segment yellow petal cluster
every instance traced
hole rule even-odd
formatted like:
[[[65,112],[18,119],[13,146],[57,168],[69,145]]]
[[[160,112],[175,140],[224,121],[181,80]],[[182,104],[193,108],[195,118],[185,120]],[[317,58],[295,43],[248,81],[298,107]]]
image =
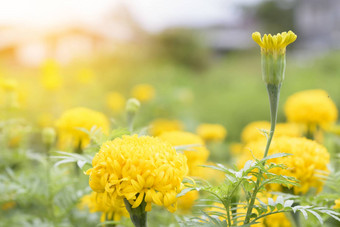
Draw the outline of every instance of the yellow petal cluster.
[[[109,197],[107,197],[105,193],[100,193],[92,192],[91,194],[83,196],[81,199],[81,208],[86,207],[88,207],[91,213],[100,212],[102,213],[101,218],[101,222],[114,220],[115,221],[119,221],[123,216],[125,217],[129,217],[129,215],[125,207],[123,200],[113,199]]]
[[[118,92],[109,92],[106,96],[106,104],[108,108],[114,112],[119,113],[117,112],[121,112],[124,110],[126,101],[125,97],[120,93]]]
[[[150,134],[154,136],[157,136],[163,133],[163,132],[176,131],[180,131],[184,128],[183,123],[177,120],[171,120],[160,118],[155,120],[151,123],[150,132]]]
[[[149,101],[153,99],[155,95],[155,91],[154,87],[149,84],[140,84],[135,86],[134,86],[131,93],[132,93],[132,97],[136,98],[137,99],[142,102],[144,102]]]
[[[189,169],[189,175],[192,176],[197,176],[194,171],[194,170],[196,166],[204,164],[207,160],[208,158],[210,153],[205,146],[205,144],[203,140],[199,136],[189,132],[177,131],[173,131],[169,132],[165,132],[160,135],[159,138],[163,140],[168,142],[174,146],[191,145],[199,145],[191,147],[184,151],[185,156],[187,157],[187,161]]]
[[[286,116],[289,122],[294,122],[304,124],[310,126],[317,126],[327,127],[336,121],[338,116],[338,111],[334,103],[329,96],[325,90],[309,90],[298,92],[289,97],[286,102],[284,108]]]
[[[198,135],[206,141],[222,141],[226,138],[227,134],[227,131],[224,126],[223,126],[219,124],[203,124],[199,125],[196,131]]]
[[[253,40],[261,47],[261,52],[265,53],[280,54],[285,54],[286,50],[286,46],[287,46],[295,41],[297,37],[292,31],[287,31],[289,32],[283,32],[276,35],[266,34],[261,38],[261,34],[258,32],[254,32],[252,35]]]
[[[134,136],[125,136],[107,142],[102,145],[100,150],[95,156],[92,162],[93,167],[86,172],[90,177],[89,185],[96,192],[105,194],[112,199],[127,199],[134,209],[139,206],[143,201],[146,203],[145,211],[150,211],[152,202],[157,205],[166,207],[169,211],[174,212],[177,207],[177,195],[183,188],[182,180],[187,175],[188,169],[186,157],[182,154],[178,153],[170,144],[153,137],[132,135]]]
[[[327,166],[330,160],[329,154],[325,147],[314,141],[304,138],[283,137],[274,138],[270,147],[268,155],[271,155],[277,153],[285,153],[292,154],[291,156],[283,157],[269,160],[270,162],[287,165],[288,169],[274,168],[271,171],[276,174],[294,177],[299,180],[300,186],[294,186],[293,188],[295,195],[300,193],[304,194],[308,192],[310,188],[316,188],[318,193],[321,191],[324,183],[319,177],[322,173],[318,171],[329,172]],[[238,167],[242,168],[247,161],[253,159],[253,156],[260,160],[263,156],[266,144],[266,140],[264,139],[247,144],[243,153],[238,162]],[[272,185],[273,190],[278,185]]]
[[[65,111],[60,118],[56,121],[56,126],[58,134],[59,146],[62,148],[67,148],[71,147],[74,148],[79,146],[79,144],[83,148],[89,144],[90,139],[88,134],[80,130],[79,128],[85,129],[89,131],[94,127],[97,129],[101,129],[102,132],[107,134],[109,130],[109,121],[105,115],[99,112],[89,109],[81,107],[78,107]]]
[[[241,139],[243,143],[247,143],[265,138],[265,136],[261,130],[265,130],[269,132],[270,128],[270,122],[266,121],[254,121],[256,122],[252,122],[246,126],[243,130],[241,134]],[[278,123],[277,122],[276,127],[274,134],[275,137],[286,136],[293,137],[297,137],[302,136],[303,129],[302,131],[302,129],[299,125],[291,123]]]

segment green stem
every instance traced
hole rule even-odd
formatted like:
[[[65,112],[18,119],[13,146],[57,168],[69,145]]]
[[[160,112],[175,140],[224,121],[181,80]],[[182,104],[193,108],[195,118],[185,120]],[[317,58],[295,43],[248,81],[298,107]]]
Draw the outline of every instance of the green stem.
[[[127,119],[128,129],[131,133],[133,131],[133,127],[134,123],[135,114],[129,113],[127,113]]]
[[[279,100],[280,90],[281,84],[276,85],[274,84],[267,84],[267,90],[269,98],[270,106],[271,126],[266,146],[265,151],[263,158],[267,157],[269,149],[274,133],[276,125],[277,120],[277,116]]]
[[[264,154],[263,158],[266,158],[268,154],[270,145],[273,137],[277,120],[277,115],[279,99],[280,90],[281,84],[275,85],[277,84],[266,84],[269,98],[270,105],[271,123],[270,131],[268,136]],[[255,201],[259,188],[262,176],[262,171],[260,171],[258,175],[256,183],[247,211],[245,219],[244,224],[248,224],[250,220],[250,218]],[[263,164],[265,165],[265,161]]]
[[[145,208],[146,204],[144,200],[137,208],[132,208],[132,206],[125,198],[124,201],[126,208],[128,211],[130,215],[130,218],[133,223],[135,226],[136,227],[147,227],[147,214],[145,210]]]

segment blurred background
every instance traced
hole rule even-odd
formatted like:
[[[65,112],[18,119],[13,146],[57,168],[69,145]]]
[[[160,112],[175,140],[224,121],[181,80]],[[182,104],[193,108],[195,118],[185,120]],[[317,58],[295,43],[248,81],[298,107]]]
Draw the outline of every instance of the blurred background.
[[[220,123],[228,129],[228,141],[237,141],[242,128],[248,123],[252,121],[269,119],[269,109],[265,86],[261,78],[260,49],[251,39],[252,32],[275,33],[291,30],[298,34],[297,42],[287,48],[287,63],[286,78],[282,87],[279,120],[284,121],[283,105],[289,95],[297,91],[316,88],[326,90],[340,108],[340,0],[174,0],[170,1],[148,0],[103,0],[99,1],[87,0],[13,0],[2,2],[0,10],[0,78],[2,86],[0,97],[1,108],[10,108],[11,117],[23,118],[39,127],[53,126],[54,120],[60,116],[62,112],[72,107],[83,106],[103,112],[119,122],[126,98],[135,97],[142,101],[142,111],[136,122],[139,127],[143,127],[156,118],[175,119],[184,122],[186,129],[193,131],[199,123]],[[1,118],[6,117],[7,111],[2,111]]]

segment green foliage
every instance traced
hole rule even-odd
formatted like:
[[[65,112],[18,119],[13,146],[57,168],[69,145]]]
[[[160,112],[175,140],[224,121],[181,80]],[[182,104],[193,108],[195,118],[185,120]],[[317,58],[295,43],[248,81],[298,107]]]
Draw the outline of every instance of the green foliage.
[[[184,194],[193,189],[200,191],[204,191],[212,195],[214,199],[209,200],[205,200],[204,209],[200,217],[196,217],[189,219],[178,220],[184,226],[250,226],[262,221],[261,219],[273,214],[280,213],[302,213],[306,220],[311,216],[316,218],[321,225],[327,217],[331,217],[340,222],[340,214],[329,207],[321,206],[306,200],[302,201],[299,196],[293,196],[289,194],[282,194],[278,195],[275,201],[272,197],[267,197],[268,203],[263,202],[264,196],[257,192],[263,192],[269,184],[279,184],[288,188],[292,186],[298,186],[298,182],[295,178],[274,174],[269,171],[274,168],[288,168],[281,164],[270,163],[271,159],[291,155],[284,153],[277,153],[262,159],[253,161],[249,159],[241,170],[236,170],[228,168],[221,164],[214,166],[204,166],[206,167],[218,170],[224,173],[226,178],[223,184],[217,186],[213,186],[208,183],[202,183],[198,186],[193,186],[182,193]],[[251,214],[249,224],[244,224],[245,217],[245,213],[239,211],[239,209],[249,209],[251,197],[255,193],[258,203],[253,206],[256,211]],[[259,177],[263,179],[259,185],[254,181]],[[214,212],[207,211],[207,208],[213,208]],[[215,206],[217,200],[220,206]],[[303,203],[308,205],[296,205]]]

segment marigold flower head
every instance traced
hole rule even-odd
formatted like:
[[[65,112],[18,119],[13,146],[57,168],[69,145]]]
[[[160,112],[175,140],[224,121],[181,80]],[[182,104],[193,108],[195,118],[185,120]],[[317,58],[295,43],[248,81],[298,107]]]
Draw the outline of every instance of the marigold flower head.
[[[261,34],[258,32],[254,32],[252,35],[253,40],[261,47],[261,52],[267,53],[278,54],[284,54],[286,51],[286,46],[287,46],[295,41],[297,37],[292,31],[287,31],[289,32],[283,32],[276,35],[266,34],[261,38]]]
[[[154,98],[155,94],[155,90],[154,87],[149,84],[140,84],[133,87],[131,94],[132,92],[132,96],[142,102],[145,102],[150,100]]]
[[[79,146],[79,144],[83,148],[89,144],[90,140],[89,135],[81,130],[81,128],[85,129],[89,131],[94,127],[101,130],[102,132],[107,134],[109,130],[109,121],[105,115],[99,112],[89,109],[81,107],[77,107],[64,112],[61,117],[57,120],[56,125],[57,130],[59,138],[58,137],[59,142],[59,146],[63,148],[72,147],[74,148]]]
[[[207,160],[208,158],[210,153],[205,146],[204,141],[198,136],[192,133],[180,131],[173,131],[169,132],[165,132],[160,135],[159,138],[163,140],[168,142],[174,146],[189,145],[199,145],[195,147],[191,147],[184,151],[185,156],[187,157],[187,161],[189,168],[189,175],[191,176],[195,176],[193,170],[196,166],[204,164]]]
[[[135,208],[139,207],[143,200],[146,204],[145,211],[150,211],[152,202],[157,205],[166,207],[169,211],[174,212],[177,207],[177,195],[183,188],[182,180],[186,175],[188,171],[187,161],[184,155],[179,153],[168,143],[153,137],[132,135],[134,136],[125,136],[106,142],[102,145],[100,150],[95,156],[92,162],[93,167],[86,172],[90,177],[89,185],[96,192],[105,194],[112,199],[125,199]]]
[[[91,194],[83,196],[81,200],[80,208],[88,207],[91,213],[100,212],[102,213],[101,218],[101,222],[103,222],[107,220],[111,220],[118,221],[124,216],[125,217],[129,217],[129,215],[125,207],[124,201],[121,199],[113,199],[109,197],[104,193],[100,193],[92,192]]]
[[[151,135],[156,136],[157,136],[163,133],[163,132],[176,131],[180,131],[184,128],[183,123],[177,120],[172,120],[164,119],[160,118],[155,120],[151,123],[150,132]]]
[[[126,101],[125,97],[120,93],[118,92],[109,92],[106,96],[106,104],[108,108],[114,112],[119,113],[117,112],[121,112],[124,110]]]
[[[313,126],[317,126],[328,127],[337,120],[338,115],[338,111],[334,103],[330,98],[326,91],[322,90],[307,90],[305,91],[297,92],[288,98],[285,104],[284,108],[287,119],[291,122],[301,123],[310,127]]]
[[[224,126],[223,126],[219,124],[203,124],[199,125],[196,131],[198,135],[206,141],[222,141],[226,138],[227,134],[227,131]]]
[[[324,183],[318,176],[322,173],[318,171],[328,172],[327,164],[329,163],[330,157],[328,152],[325,147],[314,141],[304,138],[285,137],[280,137],[274,138],[270,147],[268,155],[271,155],[277,153],[287,153],[293,155],[274,159],[271,159],[270,162],[287,165],[288,169],[275,168],[271,169],[273,173],[281,175],[294,177],[299,180],[300,186],[293,186],[294,193],[298,194],[300,193],[304,194],[308,192],[310,188],[316,188],[317,192],[321,191]],[[239,168],[242,168],[247,161],[253,159],[253,154],[256,159],[262,159],[266,144],[266,140],[264,139],[249,143],[245,146],[245,150],[239,160],[238,163]],[[278,185],[272,185],[273,188]]]
[[[243,143],[247,143],[265,138],[264,134],[259,130],[264,130],[269,131],[270,129],[270,122],[266,121],[254,121],[256,122],[252,122],[246,126],[243,130],[241,134],[241,138]],[[275,137],[285,136],[294,137],[298,137],[302,136],[303,129],[298,125],[297,124],[289,123],[278,123],[277,122],[276,127],[274,134]]]
[[[279,92],[281,84],[284,79],[285,74],[286,60],[285,56],[286,50],[286,46],[295,41],[297,37],[292,31],[279,33],[276,35],[270,35],[265,34],[261,40],[261,34],[258,32],[254,32],[252,35],[253,40],[261,47],[261,54],[262,76],[263,80],[267,85],[268,92],[270,91],[275,93]]]

